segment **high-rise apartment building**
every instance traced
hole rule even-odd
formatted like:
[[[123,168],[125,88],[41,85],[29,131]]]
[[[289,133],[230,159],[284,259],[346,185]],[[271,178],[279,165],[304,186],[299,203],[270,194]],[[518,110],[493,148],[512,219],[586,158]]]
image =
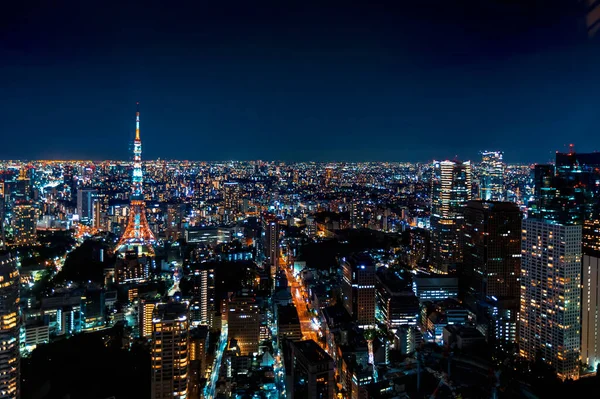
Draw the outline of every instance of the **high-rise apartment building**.
[[[192,298],[190,308],[190,317],[192,325],[205,325],[212,328],[214,315],[217,311],[217,307],[215,295],[215,272],[213,264],[205,263],[193,265],[194,271],[191,278],[192,284]]]
[[[376,287],[376,266],[372,258],[367,254],[356,254],[342,260],[342,271],[343,275],[342,286],[342,298],[344,307],[361,328],[366,328],[375,325]]]
[[[581,315],[582,313],[581,326],[581,362],[596,371],[600,362],[600,220],[596,219],[594,220],[586,221],[583,227],[582,291]]]
[[[447,273],[450,266],[462,261],[460,241],[460,235],[463,219],[463,207],[471,197],[471,165],[469,161],[464,162],[456,161],[434,161],[431,184],[431,259],[434,270],[441,273]]]
[[[242,356],[249,356],[258,351],[260,338],[260,328],[261,320],[260,309],[253,296],[243,295],[236,295],[229,300],[227,316],[228,330],[228,336],[229,340],[236,340]]]
[[[95,212],[95,208],[96,196],[98,192],[97,190],[88,188],[82,188],[77,191],[77,213],[81,222],[91,222],[94,220]]]
[[[154,311],[152,325],[151,361],[152,365],[152,399],[184,399],[188,398],[189,342],[189,323],[187,306],[182,303],[171,302],[166,304],[159,304]]]
[[[505,165],[503,161],[503,152],[499,151],[481,151],[482,159],[480,166],[479,198],[486,201],[502,201],[506,199],[504,180]]]
[[[500,298],[518,298],[520,293],[519,277],[521,268],[521,225],[522,215],[517,205],[509,202],[492,202],[476,200],[467,203],[464,209],[463,252],[463,266],[464,274],[470,281],[469,293],[479,298],[493,297]]]
[[[238,182],[225,182],[223,185],[223,197],[225,212],[229,215],[237,213],[240,209],[241,191],[240,186]]]
[[[2,344],[0,347],[0,399],[18,399],[20,396],[20,337],[21,319],[19,303],[20,298],[19,293],[19,284],[20,280],[16,260],[8,251],[0,250],[0,301],[0,340]]]
[[[138,314],[139,318],[138,323],[138,330],[140,338],[147,338],[151,337],[152,333],[152,323],[154,310],[160,301],[156,299],[142,299],[139,303],[139,308]]]
[[[521,356],[533,361],[539,353],[543,360],[554,368],[561,379],[578,378],[579,372],[578,363],[580,355],[581,299],[581,259],[582,225],[562,224],[551,220],[530,218],[523,221],[522,226],[521,287],[519,331],[519,348]]]
[[[14,206],[14,243],[17,245],[31,245],[35,244],[37,239],[36,235],[37,223],[37,211],[30,202],[21,201]]]

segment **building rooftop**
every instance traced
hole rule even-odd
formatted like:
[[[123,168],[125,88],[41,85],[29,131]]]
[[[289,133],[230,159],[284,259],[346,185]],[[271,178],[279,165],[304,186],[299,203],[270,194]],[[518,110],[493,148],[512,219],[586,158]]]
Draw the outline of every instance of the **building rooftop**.
[[[279,324],[300,324],[298,313],[296,307],[293,305],[288,305],[284,306],[278,306],[278,320]]]
[[[329,362],[333,361],[331,357],[313,340],[307,340],[303,341],[298,341],[293,343],[296,351],[300,353],[311,363]]]
[[[159,319],[162,321],[186,320],[188,315],[188,309],[186,304],[177,302],[167,302],[169,303],[161,304],[157,305],[154,311],[154,317]]]

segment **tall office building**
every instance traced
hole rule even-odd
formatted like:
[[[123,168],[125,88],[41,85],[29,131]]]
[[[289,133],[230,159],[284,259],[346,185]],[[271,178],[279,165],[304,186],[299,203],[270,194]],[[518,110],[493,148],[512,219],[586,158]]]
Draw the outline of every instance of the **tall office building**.
[[[342,260],[342,271],[343,275],[342,286],[342,298],[344,307],[361,328],[366,328],[375,325],[376,287],[376,265],[370,256],[366,254],[356,254]]]
[[[503,201],[506,197],[505,192],[504,179],[505,165],[503,161],[503,152],[499,151],[485,151],[481,153],[482,157],[482,161],[480,165],[480,175],[479,195],[480,199],[487,201]]]
[[[194,271],[191,279],[193,284],[191,293],[192,297],[190,308],[190,317],[192,325],[205,325],[212,328],[214,315],[217,311],[217,307],[215,295],[215,274],[214,265],[206,263],[193,265]]]
[[[263,248],[266,264],[270,271],[270,276],[273,282],[274,282],[279,260],[279,235],[280,231],[278,221],[273,217],[264,215],[262,224],[263,232]]]
[[[558,223],[575,224],[581,224],[586,220],[592,220],[600,211],[600,186],[595,182],[600,181],[600,153],[576,153],[572,151],[568,153],[556,153],[556,165],[536,165],[533,171],[534,187],[534,201],[529,204],[529,217],[540,218],[557,221]]]
[[[36,234],[37,222],[37,211],[30,202],[21,201],[14,206],[14,243],[17,245],[32,245],[36,243],[37,238]]]
[[[17,267],[16,260],[8,251],[0,250],[0,283],[0,340],[2,344],[0,347],[0,399],[18,399],[20,396],[20,335],[21,319],[19,303],[19,273]]]
[[[254,297],[246,295],[237,295],[229,300],[227,316],[228,332],[228,336],[229,340],[236,340],[242,356],[249,356],[258,351],[259,346],[260,326],[261,319],[259,307],[254,298]]]
[[[165,304],[159,304],[154,311],[152,323],[152,340],[151,353],[152,373],[151,390],[153,399],[186,399],[188,395],[189,343],[189,329],[188,310],[186,304],[172,302]]]
[[[465,218],[463,240],[463,264],[461,281],[466,281],[466,293],[469,297],[474,298],[485,312],[488,323],[488,334],[498,346],[516,344],[520,289],[519,277],[521,272],[521,225],[522,215],[517,205],[509,202],[491,202],[478,200],[468,202],[465,208]]]
[[[586,222],[583,227],[583,240],[582,297],[581,310],[582,315],[581,324],[581,362],[596,371],[600,362],[600,220],[597,219]]]
[[[492,202],[476,200],[468,202],[464,209],[463,258],[463,270],[470,283],[469,293],[479,298],[493,297],[500,298],[513,298],[518,299],[520,292],[519,280],[521,260],[521,225],[522,215],[517,205],[509,202]]]
[[[16,181],[14,197],[16,201],[29,201],[31,198],[31,182],[27,174],[27,169],[23,168],[19,171],[19,176]]]
[[[96,200],[97,190],[88,188],[82,188],[77,191],[77,212],[80,221],[85,222],[92,222],[95,216],[94,209],[95,209],[94,204]]]
[[[463,219],[463,212],[462,208],[471,197],[471,165],[469,161],[464,162],[456,161],[434,161],[432,174],[431,189],[431,259],[434,270],[441,273],[447,273],[450,266],[462,261],[460,241],[460,235]]]
[[[291,363],[289,368],[291,377],[291,386],[288,390],[290,399],[299,398],[312,398],[333,399],[335,382],[334,377],[334,361],[321,347],[312,340],[291,342]]]
[[[560,378],[579,378],[578,362],[580,357],[581,297],[581,255],[582,229],[581,225],[558,223],[552,220],[527,218],[522,222],[521,288],[519,330],[519,348],[521,356],[533,361],[539,353],[542,359],[554,368]]]

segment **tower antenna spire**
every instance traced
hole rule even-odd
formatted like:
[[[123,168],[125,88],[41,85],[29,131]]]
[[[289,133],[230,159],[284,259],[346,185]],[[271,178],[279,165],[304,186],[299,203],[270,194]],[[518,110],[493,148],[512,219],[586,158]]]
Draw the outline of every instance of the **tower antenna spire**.
[[[139,125],[140,119],[139,102],[140,101],[136,102],[136,135],[135,139],[136,141],[140,141],[140,130]]]
[[[132,247],[137,249],[139,254],[141,250],[153,255],[154,251],[152,247],[156,241],[153,233],[150,229],[145,212],[145,200],[143,190],[143,172],[141,156],[142,154],[142,143],[140,138],[139,121],[139,102],[137,102],[136,119],[136,136],[134,141],[133,158],[133,169],[131,186],[132,190],[129,213],[129,218],[127,226],[120,240],[117,245],[117,251],[121,252],[126,251]]]

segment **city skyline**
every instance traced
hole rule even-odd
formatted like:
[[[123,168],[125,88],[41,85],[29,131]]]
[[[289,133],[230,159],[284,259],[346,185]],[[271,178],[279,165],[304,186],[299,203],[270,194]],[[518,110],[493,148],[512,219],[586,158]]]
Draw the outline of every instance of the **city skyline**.
[[[593,133],[600,122],[597,97],[600,50],[600,0],[449,0],[319,3],[268,0],[216,2],[147,0],[142,6],[128,1],[13,3],[0,14],[0,124],[0,337],[0,399],[203,399],[246,398],[279,399],[510,398],[583,397],[600,389],[600,138]]]

